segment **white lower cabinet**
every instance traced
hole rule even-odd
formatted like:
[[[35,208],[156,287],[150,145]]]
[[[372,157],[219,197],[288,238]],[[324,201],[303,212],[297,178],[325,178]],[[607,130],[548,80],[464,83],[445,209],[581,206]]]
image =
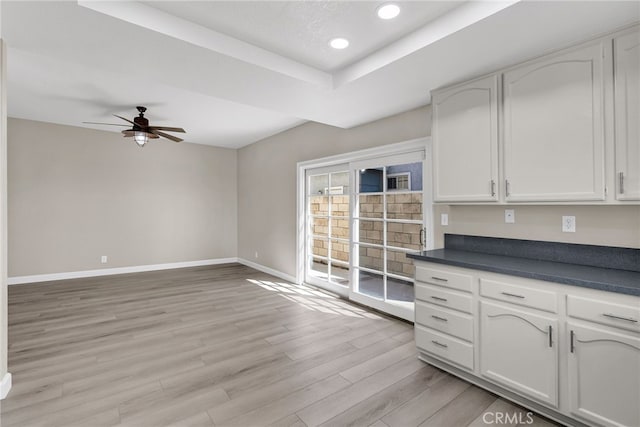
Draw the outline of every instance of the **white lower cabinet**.
[[[416,343],[422,359],[465,379],[570,426],[621,427],[640,427],[640,297],[578,287],[447,265],[417,261],[416,268],[431,272],[416,281],[415,329]],[[464,277],[464,287],[453,279]]]
[[[530,313],[500,304],[495,304],[482,301],[480,305],[480,335],[479,339],[481,375],[526,396],[554,407],[558,407],[558,360],[557,339],[558,321],[553,318]]]
[[[602,426],[640,426],[640,336],[609,331],[599,328],[569,323],[568,328],[570,336],[570,351],[568,359],[569,393],[570,410],[573,415]]]

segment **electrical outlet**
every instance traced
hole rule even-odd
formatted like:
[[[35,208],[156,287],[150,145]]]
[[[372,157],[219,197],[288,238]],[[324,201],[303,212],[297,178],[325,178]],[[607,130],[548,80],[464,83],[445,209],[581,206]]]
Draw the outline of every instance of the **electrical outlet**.
[[[562,232],[576,232],[576,217],[574,216],[563,216],[562,219]]]
[[[505,212],[505,223],[515,223],[515,211],[512,209],[506,209]]]
[[[105,254],[105,256],[101,256],[101,262],[102,264],[106,264],[108,260],[108,258]]]
[[[442,213],[441,216],[441,225],[443,226],[447,226],[448,224],[448,214],[446,213]]]

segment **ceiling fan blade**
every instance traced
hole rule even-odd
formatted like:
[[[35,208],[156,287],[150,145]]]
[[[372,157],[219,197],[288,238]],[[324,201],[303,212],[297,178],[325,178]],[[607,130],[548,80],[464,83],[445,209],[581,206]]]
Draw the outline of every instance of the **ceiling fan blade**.
[[[184,140],[154,129],[150,128],[149,131],[153,134],[158,135],[175,142],[180,142]]]
[[[182,128],[175,127],[157,126],[150,126],[149,129],[152,130],[157,130],[166,131],[177,132],[186,133],[186,131]]]
[[[118,126],[122,126],[127,127],[130,125],[118,124],[107,123],[95,122],[81,122],[84,124],[88,124],[103,125]]]
[[[133,125],[134,125],[136,124],[132,121],[123,117],[114,114],[114,116],[123,120],[124,120],[129,123]]]
[[[135,133],[133,130],[125,130],[121,131],[124,137],[133,137]]]

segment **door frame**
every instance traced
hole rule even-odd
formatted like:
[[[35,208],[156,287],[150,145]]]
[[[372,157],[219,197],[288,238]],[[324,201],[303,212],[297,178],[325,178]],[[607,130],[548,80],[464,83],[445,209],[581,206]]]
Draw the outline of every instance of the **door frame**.
[[[423,162],[423,171],[428,171],[428,175],[423,173],[423,177],[429,177],[428,185],[423,185],[423,205],[429,208],[429,215],[425,209],[425,227],[427,231],[426,248],[431,250],[434,246],[433,189],[432,170],[432,150],[431,137],[424,137],[402,142],[325,157],[306,161],[297,162],[297,204],[296,235],[296,284],[304,284],[306,247],[305,232],[306,198],[306,170],[371,159],[391,155],[403,154],[420,150],[425,150],[425,158]],[[330,289],[335,293],[345,298],[349,298],[350,286],[343,289]],[[351,184],[349,196],[353,196],[355,190]],[[350,235],[350,243],[353,237]]]

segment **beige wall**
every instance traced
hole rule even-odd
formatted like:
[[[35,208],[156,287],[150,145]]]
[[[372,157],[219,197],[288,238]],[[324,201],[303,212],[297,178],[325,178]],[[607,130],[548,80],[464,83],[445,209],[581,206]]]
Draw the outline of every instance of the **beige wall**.
[[[296,263],[296,187],[296,162],[314,159],[428,136],[430,127],[430,105],[350,129],[342,129],[316,123],[307,123],[241,149],[238,153],[238,256],[295,277]],[[259,256],[255,258],[256,250]]]
[[[445,233],[550,241],[623,247],[640,248],[640,206],[510,206],[458,206],[440,207],[439,212],[449,212],[449,226],[436,226],[436,233],[440,236]],[[576,216],[576,233],[561,232],[561,220],[563,215]],[[514,209],[516,222],[512,224],[504,224],[504,208]],[[439,225],[441,216],[437,215],[436,221]]]
[[[233,257],[237,254],[237,206],[236,165],[237,151],[187,143],[177,144],[164,140],[152,141],[142,149],[115,133],[16,119],[8,119],[9,277],[18,276]],[[100,264],[101,255],[108,255],[108,264]]]
[[[430,135],[430,107],[428,106],[351,129],[341,129],[315,123],[305,124],[241,149],[238,156],[238,185],[239,190],[238,227],[239,257],[255,262],[293,276],[296,270],[296,162],[303,161],[426,136]],[[450,233],[629,247],[640,248],[640,206],[508,206],[516,210],[516,224],[504,224],[504,206],[435,206],[435,247],[443,247],[443,233]],[[560,227],[562,215],[576,215],[577,233],[562,233]],[[449,226],[440,226],[440,213],[449,212]],[[259,257],[254,258],[257,250]]]

